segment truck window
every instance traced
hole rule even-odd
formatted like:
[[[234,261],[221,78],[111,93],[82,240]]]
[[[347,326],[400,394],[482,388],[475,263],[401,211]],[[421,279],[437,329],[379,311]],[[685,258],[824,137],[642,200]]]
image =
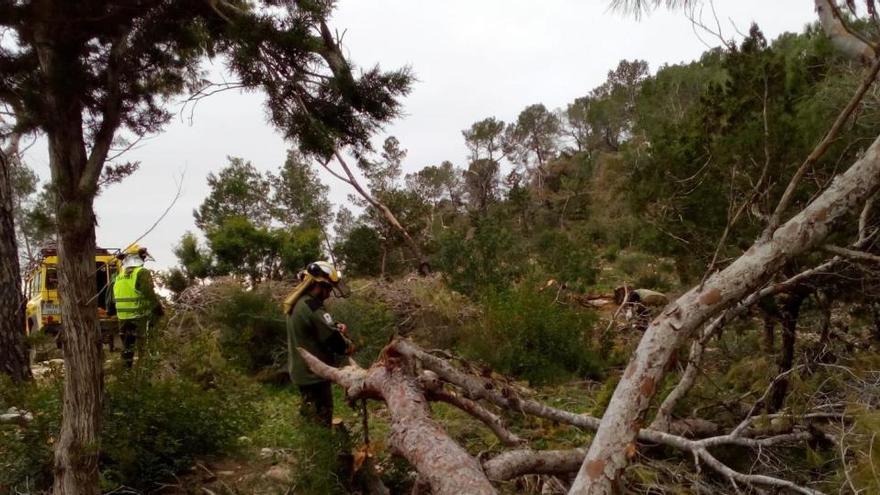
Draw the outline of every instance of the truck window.
[[[97,299],[97,303],[100,308],[106,309],[105,292],[109,283],[109,278],[107,264],[103,262],[96,262],[96,271]]]
[[[58,286],[58,278],[57,269],[53,267],[46,268],[46,281],[45,286],[47,290],[57,290]]]

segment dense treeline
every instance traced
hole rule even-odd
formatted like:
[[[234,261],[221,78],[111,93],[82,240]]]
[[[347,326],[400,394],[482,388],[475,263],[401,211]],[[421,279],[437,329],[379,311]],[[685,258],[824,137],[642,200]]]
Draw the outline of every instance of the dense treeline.
[[[856,64],[836,53],[827,38],[814,26],[799,34],[785,34],[770,43],[755,25],[740,45],[714,49],[692,63],[660,67],[652,76],[645,61],[622,61],[602,84],[555,112],[538,103],[524,108],[513,122],[506,123],[490,116],[461,131],[469,153],[464,167],[445,161],[405,175],[406,145],[389,136],[378,156],[361,155],[357,163],[371,195],[389,207],[457,289],[472,295],[487,287],[504,287],[534,271],[584,291],[596,282],[597,256],[629,249],[672,258],[683,281],[698,278],[714,258],[716,268],[742,251],[758,233],[794,170],[817,142],[861,79]],[[309,203],[322,200],[325,190],[306,163],[290,158],[284,170],[296,163],[298,185],[282,185],[292,174],[265,177],[236,160],[209,181],[213,192],[195,215],[211,251],[200,255],[193,236],[185,237],[177,253],[189,279],[209,274],[238,272],[256,279],[283,275],[271,266],[297,266],[270,261],[297,251],[286,241],[251,235],[250,228],[274,222],[275,232],[301,239],[308,226],[328,226],[328,206]],[[416,264],[398,231],[356,194],[350,200],[364,210],[359,216],[343,206],[336,214],[334,252],[351,276],[392,276],[411,270]],[[840,167],[858,155],[880,126],[875,95],[871,94],[849,129],[811,169],[794,203],[802,204],[820,190]],[[238,248],[260,258],[261,270],[235,252]],[[224,243],[235,228],[239,239],[253,239],[231,247]],[[251,210],[235,211],[240,203]]]

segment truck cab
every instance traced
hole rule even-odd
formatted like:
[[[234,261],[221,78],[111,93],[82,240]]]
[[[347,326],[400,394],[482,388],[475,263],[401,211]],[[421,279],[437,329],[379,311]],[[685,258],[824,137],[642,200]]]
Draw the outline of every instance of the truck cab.
[[[58,287],[58,255],[56,247],[41,248],[40,257],[29,266],[25,280],[25,294],[27,298],[25,333],[42,332],[52,335],[59,333],[63,323]],[[116,328],[116,316],[108,316],[106,305],[106,294],[109,285],[118,270],[118,260],[110,250],[97,247],[95,255],[95,269],[96,297],[98,318],[102,330]]]

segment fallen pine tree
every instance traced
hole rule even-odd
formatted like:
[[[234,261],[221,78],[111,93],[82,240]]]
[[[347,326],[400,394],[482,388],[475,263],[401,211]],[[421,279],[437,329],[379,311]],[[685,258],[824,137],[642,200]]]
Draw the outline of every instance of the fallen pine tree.
[[[551,407],[529,398],[513,385],[453,363],[453,359],[424,350],[410,340],[398,338],[385,348],[375,363],[365,369],[352,362],[339,369],[325,364],[304,350],[298,350],[315,373],[343,387],[349,399],[373,399],[385,402],[390,413],[391,431],[387,442],[393,451],[406,459],[417,471],[420,483],[429,486],[432,494],[484,494],[497,493],[494,484],[530,474],[570,476],[577,472],[586,454],[586,449],[550,450],[533,450],[508,428],[502,418],[503,414],[532,416],[594,432],[599,427],[599,419]],[[698,471],[704,467],[736,486],[741,485],[815,495],[823,492],[787,480],[764,474],[743,473],[722,462],[710,450],[721,447],[738,447],[759,452],[772,448],[819,440],[834,441],[833,436],[819,428],[797,425],[784,432],[768,432],[754,427],[755,417],[749,413],[731,432],[702,438],[694,438],[652,429],[640,429],[637,438],[640,443],[668,447],[679,451],[693,459]],[[463,449],[431,415],[430,401],[445,401],[486,424],[505,446],[517,447],[481,461]],[[827,412],[799,417],[805,422],[842,421],[842,413]]]

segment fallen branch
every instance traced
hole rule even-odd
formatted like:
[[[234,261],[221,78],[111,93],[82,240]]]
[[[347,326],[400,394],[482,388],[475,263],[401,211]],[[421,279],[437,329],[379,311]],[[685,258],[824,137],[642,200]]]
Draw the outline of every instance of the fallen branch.
[[[387,348],[381,360],[366,370],[353,365],[342,368],[334,368],[322,362],[300,347],[298,350],[311,370],[319,376],[343,386],[349,398],[374,398],[386,401],[391,417],[391,430],[388,439],[389,445],[412,464],[421,477],[430,485],[433,495],[496,494],[495,490],[484,474],[478,461],[448,436],[445,430],[431,418],[426,399],[416,380],[406,370],[405,362]]]
[[[504,481],[528,474],[538,474],[557,475],[568,474],[576,472],[586,454],[586,449],[554,450],[545,450],[539,451],[528,449],[522,449],[505,452],[483,463],[483,468],[490,480],[497,481]]]
[[[508,430],[501,417],[486,409],[478,403],[445,388],[435,373],[428,371],[423,371],[419,378],[419,382],[430,400],[444,402],[454,406],[469,414],[484,423],[505,446],[519,446],[525,441]]]
[[[589,415],[576,414],[544,405],[536,401],[521,398],[510,388],[497,388],[494,382],[463,372],[443,359],[429,354],[407,339],[398,339],[389,346],[398,352],[437,374],[439,378],[460,387],[467,396],[477,400],[486,400],[506,409],[594,431],[598,428],[599,420]],[[722,446],[737,446],[754,449],[760,449],[786,443],[802,441],[811,438],[810,432],[798,432],[758,439],[729,434],[694,440],[656,430],[640,429],[636,437],[640,441],[668,446],[689,453],[723,475],[738,482],[789,489],[804,494],[817,495],[822,492],[799,486],[786,480],[762,475],[748,475],[736,471],[717,460],[707,449]],[[582,452],[583,448],[570,451],[535,451],[528,449],[506,453],[497,461],[491,460],[484,463],[484,469],[491,480],[506,480],[509,473],[560,474],[556,470],[574,461],[572,452]],[[584,455],[578,458],[583,461]],[[629,450],[634,452],[634,446]]]
[[[861,261],[873,263],[880,263],[880,256],[868,252],[855,250],[833,245],[824,245],[822,248],[823,250],[840,256],[858,261]]]

